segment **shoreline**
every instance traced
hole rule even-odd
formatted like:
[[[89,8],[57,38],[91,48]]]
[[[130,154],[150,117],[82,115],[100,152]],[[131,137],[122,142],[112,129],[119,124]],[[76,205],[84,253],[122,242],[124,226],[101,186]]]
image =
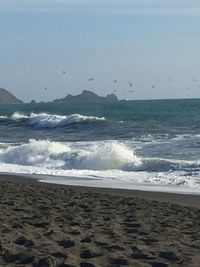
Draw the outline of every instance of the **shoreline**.
[[[48,187],[67,188],[77,190],[86,193],[91,191],[96,193],[113,195],[115,196],[130,197],[134,198],[134,197],[143,199],[151,201],[166,202],[178,204],[184,206],[190,206],[200,208],[200,195],[179,193],[169,192],[147,191],[143,190],[127,189],[112,188],[98,187],[87,186],[75,185],[71,185],[52,183],[40,181],[40,177],[38,174],[38,178],[32,178],[25,175],[5,174],[0,174],[0,183],[3,182],[23,183],[34,184],[40,184],[41,186]]]
[[[0,266],[59,267],[118,267],[122,266],[151,267],[197,267],[200,261],[200,215],[199,196],[164,193],[114,189],[96,188],[43,183],[33,179],[21,176],[7,175],[0,175]]]

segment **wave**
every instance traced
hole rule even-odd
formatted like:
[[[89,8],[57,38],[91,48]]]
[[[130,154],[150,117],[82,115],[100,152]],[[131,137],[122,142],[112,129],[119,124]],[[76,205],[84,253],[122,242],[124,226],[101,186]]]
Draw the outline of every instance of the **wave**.
[[[83,178],[87,177],[91,179],[126,181],[137,184],[162,185],[166,185],[170,186],[175,185],[179,187],[190,188],[200,188],[200,161],[175,160],[156,158],[142,158],[137,156],[133,148],[125,143],[110,140],[108,141],[81,142],[65,143],[31,139],[29,142],[21,144],[8,144],[4,146],[0,146],[0,172],[6,172],[35,174],[42,174],[58,176],[79,177]],[[54,182],[57,182],[55,177]]]
[[[154,172],[164,172],[185,171],[189,172],[200,171],[200,161],[178,160],[173,159],[157,158],[153,157],[149,158],[142,158],[136,155],[133,147],[129,142],[125,143],[111,140],[105,141],[81,142],[69,142],[65,143],[46,140],[39,140],[31,139],[26,143],[0,143],[0,163],[5,163],[23,165],[42,167],[53,169],[65,169],[105,170],[112,170],[114,169],[132,172],[134,171],[141,172],[139,171]]]
[[[5,149],[3,148],[0,149],[0,163],[6,163],[44,167],[55,169],[84,169],[97,170],[120,169],[125,169],[129,165],[137,167],[141,164],[141,160],[136,156],[132,150],[120,142],[114,141],[87,143],[82,144],[78,142],[70,144],[71,143],[65,143],[53,142],[46,140],[38,140],[31,139],[28,143],[22,144],[15,146],[10,146]]]
[[[9,118],[6,116],[0,115],[0,121],[4,121],[5,120]]]
[[[31,113],[30,115],[26,115],[22,113],[16,112],[10,117],[2,116],[0,118],[1,121],[5,121],[8,123],[15,123],[15,125],[20,125],[39,128],[56,128],[63,127],[74,124],[88,123],[105,122],[105,117],[85,116],[80,114],[62,115],[43,113]]]

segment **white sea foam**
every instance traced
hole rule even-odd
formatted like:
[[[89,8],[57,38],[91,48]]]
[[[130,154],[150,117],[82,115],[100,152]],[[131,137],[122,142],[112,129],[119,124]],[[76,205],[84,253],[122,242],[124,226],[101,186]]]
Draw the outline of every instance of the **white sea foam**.
[[[8,118],[7,116],[0,115],[0,120],[4,120]]]
[[[133,147],[122,142],[109,140],[110,141],[79,142],[67,143],[53,142],[46,140],[32,140],[27,143],[21,144],[11,144],[8,146],[0,146],[0,172],[6,172],[30,174],[40,174],[56,176],[50,180],[56,183],[68,183],[67,177],[77,177],[83,180],[86,178],[92,180],[101,180],[113,182],[113,188],[116,181],[122,181],[134,185],[174,186],[190,190],[196,189],[200,191],[200,161],[195,161],[175,160],[156,158],[139,158],[134,151]],[[64,176],[60,181],[57,177],[59,176]]]
[[[15,112],[11,117],[11,120],[18,120],[30,118],[28,116],[24,115],[24,114],[19,112]]]
[[[83,123],[87,122],[91,123],[96,122],[100,122],[105,121],[105,117],[85,116],[80,114],[62,115],[44,113],[40,113],[36,114],[37,113],[31,113],[30,115],[26,115],[22,113],[16,112],[11,116],[11,118],[10,119],[16,122],[24,122],[29,126],[37,127],[42,128],[50,128],[63,127],[72,124]]]
[[[126,168],[127,165],[129,165],[137,167],[141,164],[141,160],[134,154],[132,150],[127,147],[123,144],[115,141],[82,143],[66,143],[52,142],[45,140],[31,140],[27,143],[16,146],[11,146],[5,149],[0,149],[0,162],[5,163],[12,163],[22,165],[27,165],[34,166],[45,167],[53,169],[57,168],[66,169],[84,169],[97,170],[120,169]]]
[[[90,186],[109,187],[113,188],[120,187],[118,188],[136,189],[139,187],[140,189],[144,188],[146,190],[148,185],[148,190],[153,191],[162,191],[200,193],[200,178],[196,177],[187,177],[184,172],[175,172],[171,173],[159,172],[152,173],[146,172],[130,172],[119,170],[81,170],[73,169],[69,170],[57,169],[50,169],[43,167],[27,166],[23,165],[9,164],[0,164],[0,172],[7,173],[25,174],[32,175],[39,175],[40,180],[46,182],[62,184],[83,185]]]

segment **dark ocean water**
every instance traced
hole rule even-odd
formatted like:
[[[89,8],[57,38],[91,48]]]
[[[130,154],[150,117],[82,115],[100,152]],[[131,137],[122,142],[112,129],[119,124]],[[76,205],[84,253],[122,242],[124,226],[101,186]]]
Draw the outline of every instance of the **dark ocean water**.
[[[191,191],[200,191],[200,99],[194,99],[183,100],[129,101],[122,101],[111,104],[94,103],[90,104],[55,104],[49,103],[0,106],[0,172],[6,172],[53,175],[55,180],[57,176],[68,177],[93,178],[115,182],[119,181],[139,185],[161,186],[174,189],[175,188]]]

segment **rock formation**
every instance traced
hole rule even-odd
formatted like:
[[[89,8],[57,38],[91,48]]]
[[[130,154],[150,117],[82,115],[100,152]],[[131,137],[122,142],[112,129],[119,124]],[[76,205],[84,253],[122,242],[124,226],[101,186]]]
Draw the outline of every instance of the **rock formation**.
[[[73,102],[78,102],[82,103],[91,102],[114,102],[118,101],[118,100],[115,94],[110,94],[104,97],[100,96],[99,96],[93,92],[92,92],[88,90],[82,90],[84,91],[80,94],[75,96],[73,96],[70,94],[69,94],[65,97],[61,99],[58,99],[54,100],[54,103],[58,103]]]

